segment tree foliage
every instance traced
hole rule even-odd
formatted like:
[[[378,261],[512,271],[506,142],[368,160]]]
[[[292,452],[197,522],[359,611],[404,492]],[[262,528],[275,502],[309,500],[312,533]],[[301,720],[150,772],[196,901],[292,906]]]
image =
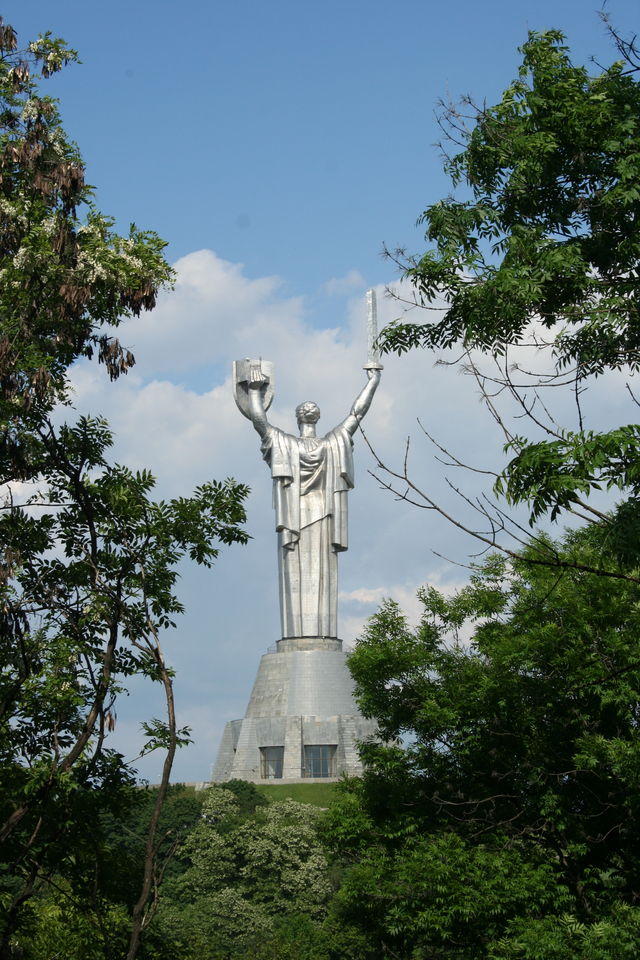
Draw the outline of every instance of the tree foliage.
[[[157,919],[159,928],[180,955],[198,960],[206,958],[299,957],[320,960],[325,957],[319,923],[322,919],[332,890],[326,857],[318,834],[319,809],[292,800],[274,801],[266,805],[254,786],[252,803],[246,788],[252,785],[235,783],[206,790],[201,820],[188,835],[178,854],[188,866],[182,873],[166,883]]]
[[[112,334],[122,318],[153,308],[159,289],[174,277],[157,234],[132,227],[126,237],[115,233],[113,221],[95,208],[79,152],[64,131],[55,101],[40,94],[37,75],[45,79],[78,57],[63,42],[47,33],[20,51],[14,30],[0,19],[0,480],[3,484],[0,520],[0,840],[2,844],[0,955],[9,957],[20,945],[38,908],[47,912],[64,942],[67,916],[87,915],[76,933],[91,938],[95,955],[124,956],[114,926],[130,942],[125,955],[135,957],[142,931],[150,922],[164,868],[159,823],[175,750],[188,739],[188,731],[177,729],[172,680],[160,640],[183,608],[176,594],[177,567],[183,557],[211,567],[222,545],[245,542],[243,501],[248,488],[233,481],[203,483],[190,497],[153,501],[154,477],[107,461],[112,437],[104,420],[81,417],[76,424],[62,424],[57,404],[68,401],[68,368],[76,359],[97,356],[113,379],[128,370],[135,358]],[[135,771],[107,742],[116,721],[116,699],[134,674],[162,684],[168,716],[146,722],[147,749],[165,750],[163,772],[140,859],[140,882],[136,900],[109,899],[107,818],[121,819],[136,804]],[[56,911],[44,891],[62,890],[62,913]]]
[[[107,464],[104,452],[112,440],[104,423],[82,419],[77,425],[42,435],[42,475],[48,484],[20,506],[12,505],[0,516],[0,530],[6,558],[11,558],[3,586],[2,668],[0,672],[3,718],[0,728],[2,820],[5,862],[13,865],[13,880],[8,889],[8,915],[17,910],[23,896],[53,876],[68,873],[81,885],[95,869],[96,846],[100,843],[100,813],[118,814],[129,799],[134,773],[105,742],[115,723],[116,697],[133,674],[161,683],[172,702],[171,681],[159,639],[183,608],[176,595],[177,565],[184,555],[210,567],[218,553],[219,545],[243,541],[245,488],[232,482],[204,484],[189,498],[155,502],[148,497],[155,483],[150,474]],[[175,729],[175,716],[148,724],[148,749],[169,749],[171,756],[188,732]]]
[[[404,262],[406,278],[414,285],[417,304],[437,311],[423,322],[396,321],[382,333],[382,348],[400,353],[420,346],[431,350],[459,348],[490,403],[500,390],[514,396],[534,435],[542,428],[542,439],[506,433],[507,449],[512,458],[495,487],[511,503],[529,503],[532,523],[545,514],[554,518],[600,487],[622,490],[632,501],[637,492],[638,427],[622,424],[607,432],[586,429],[579,400],[590,379],[615,370],[634,375],[640,367],[640,60],[637,50],[612,30],[621,59],[595,73],[573,62],[560,32],[531,33],[521,50],[523,57],[518,77],[507,87],[497,105],[477,107],[468,97],[459,108],[449,104],[441,120],[455,152],[445,164],[457,193],[429,206],[420,218],[432,247],[424,254]],[[561,385],[572,390],[578,411],[578,429],[552,422],[540,397],[546,388]],[[518,349],[527,344],[554,355],[536,378],[518,360]],[[500,372],[491,376],[478,375],[477,356],[494,357]]]
[[[328,836],[346,872],[332,908],[335,927],[349,939],[335,957],[470,960],[634,957],[640,945],[639,877],[637,869],[640,670],[638,655],[638,428],[633,422],[595,430],[587,421],[583,393],[596,377],[634,376],[639,370],[640,162],[640,61],[636,48],[611,30],[621,58],[608,68],[589,69],[573,64],[561,33],[529,34],[518,76],[495,106],[447,105],[441,117],[451,155],[445,161],[456,193],[429,207],[421,218],[432,248],[420,257],[397,256],[415,293],[411,305],[427,309],[417,322],[408,314],[382,331],[382,349],[400,354],[410,349],[457,350],[453,361],[474,377],[487,407],[504,434],[510,462],[504,471],[480,471],[494,476],[494,492],[529,509],[530,523],[569,511],[594,524],[554,542],[545,533],[527,534],[499,505],[457,493],[484,518],[475,528],[445,512],[407,468],[392,470],[377,459],[382,483],[404,499],[441,513],[481,541],[504,551],[475,569],[469,586],[448,597],[429,587],[419,593],[424,615],[414,630],[395,603],[387,602],[372,619],[350,660],[361,709],[378,722],[384,742],[364,746],[365,778],[346,786],[342,802],[331,810]],[[576,425],[555,419],[549,390],[570,392]],[[625,498],[612,514],[596,508],[588,496],[600,488],[620,491]],[[434,441],[449,467],[468,466],[443,443]],[[506,397],[520,422],[516,433],[499,406]],[[509,531],[517,543],[507,547],[500,536]],[[628,382],[631,409],[637,396]]]
[[[339,920],[356,928],[367,941],[367,956],[474,958],[603,958],[633,956],[640,944],[639,875],[636,853],[640,818],[638,712],[640,700],[640,664],[637,641],[640,594],[637,585],[576,571],[556,571],[527,563],[527,558],[509,563],[493,556],[460,592],[448,598],[430,587],[420,593],[424,613],[418,627],[412,630],[396,604],[389,602],[374,616],[349,661],[363,713],[377,719],[386,743],[365,747],[366,775],[331,812],[333,843],[348,869],[335,906]],[[557,549],[579,550],[586,562],[607,548],[597,527],[567,536]]]
[[[172,280],[173,274],[162,253],[165,243],[154,233],[131,226],[128,236],[116,234],[113,221],[96,208],[79,151],[64,131],[56,101],[40,93],[36,75],[47,78],[78,58],[76,52],[48,32],[20,50],[14,29],[0,20],[0,316],[0,426],[2,445],[2,480],[32,475],[29,453],[34,441],[29,428],[65,394],[67,368],[77,357],[96,355],[113,380],[135,363],[133,355],[119,344],[111,331],[126,317],[154,307],[159,287]]]

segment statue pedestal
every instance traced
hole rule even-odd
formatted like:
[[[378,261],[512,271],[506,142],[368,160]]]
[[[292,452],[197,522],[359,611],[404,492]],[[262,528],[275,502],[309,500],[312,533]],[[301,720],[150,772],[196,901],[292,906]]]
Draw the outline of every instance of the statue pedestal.
[[[353,697],[353,683],[347,667],[341,641],[329,638],[290,638],[278,641],[276,651],[263,654],[244,719],[227,722],[212,775],[213,783],[237,778],[254,782],[282,783],[336,780],[343,774],[359,775],[362,770],[355,742],[376,736],[376,723],[360,715]]]

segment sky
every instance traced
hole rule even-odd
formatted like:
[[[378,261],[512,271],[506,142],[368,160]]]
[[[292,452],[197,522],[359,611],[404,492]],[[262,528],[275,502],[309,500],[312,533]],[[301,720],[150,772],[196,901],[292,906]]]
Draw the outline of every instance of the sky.
[[[225,722],[243,716],[260,657],[279,638],[274,521],[269,473],[260,456],[258,436],[234,405],[230,363],[245,356],[262,356],[275,364],[276,394],[269,419],[294,433],[294,407],[305,398],[319,402],[325,431],[344,418],[366,378],[365,291],[377,289],[381,323],[397,318],[404,307],[384,291],[405,292],[394,265],[380,255],[384,244],[417,253],[426,247],[416,220],[424,209],[450,191],[438,143],[437,102],[465,94],[493,103],[515,75],[527,30],[564,30],[575,61],[609,63],[616,57],[597,14],[599,0],[461,0],[447,4],[426,0],[357,0],[185,1],[117,0],[102,4],[62,0],[6,0],[2,13],[25,43],[47,30],[66,39],[83,60],[45,83],[46,91],[59,98],[65,128],[80,146],[98,206],[125,232],[131,222],[162,235],[178,278],[174,290],[163,294],[155,311],[121,326],[119,337],[138,359],[130,374],[111,385],[102,368],[82,362],[72,372],[76,412],[107,415],[116,436],[114,460],[155,472],[159,497],[184,495],[204,480],[231,476],[250,485],[248,516],[249,546],[224,548],[212,572],[184,564],[178,592],[188,610],[164,642],[174,668],[179,725],[190,725],[194,743],[178,753],[173,781],[207,781]],[[350,646],[384,597],[396,599],[412,618],[420,612],[415,590],[427,582],[450,592],[465,582],[476,544],[440,517],[393,497],[371,476],[376,460],[361,437],[356,438],[356,488],[350,496],[350,551],[340,556],[339,634]],[[483,469],[500,469],[503,438],[482,405],[472,379],[422,353],[384,360],[382,382],[364,426],[376,455],[393,468],[401,468],[408,440],[410,476],[454,515],[463,518],[467,506],[447,483],[447,476],[471,495],[479,493],[479,475],[455,475],[440,462],[419,424],[463,459]],[[140,722],[161,712],[161,699],[146,682],[135,682],[120,703],[111,745],[133,759],[141,747]],[[605,377],[585,399],[590,425],[627,422],[629,404],[623,381]],[[623,34],[637,29],[638,5],[630,0],[611,0],[605,7]],[[149,782],[157,782],[163,757],[154,753],[137,765]],[[575,412],[560,399],[558,415],[570,425]]]

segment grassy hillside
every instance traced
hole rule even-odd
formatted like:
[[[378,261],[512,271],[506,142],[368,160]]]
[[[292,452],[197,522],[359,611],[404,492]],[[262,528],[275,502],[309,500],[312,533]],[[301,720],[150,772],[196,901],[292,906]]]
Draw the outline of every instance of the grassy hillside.
[[[299,783],[297,784],[258,784],[257,789],[270,800],[281,800],[290,798],[299,802],[307,803],[327,808],[335,798],[336,783]]]

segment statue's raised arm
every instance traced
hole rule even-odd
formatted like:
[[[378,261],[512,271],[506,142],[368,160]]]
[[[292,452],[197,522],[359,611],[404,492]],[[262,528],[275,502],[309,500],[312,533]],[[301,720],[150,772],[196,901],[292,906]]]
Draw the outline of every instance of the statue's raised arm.
[[[267,419],[264,404],[264,394],[268,381],[264,379],[258,367],[253,373],[251,378],[248,382],[249,410],[250,418],[255,429],[263,439],[266,435],[269,427],[269,423]]]
[[[367,293],[367,325],[368,355],[367,362],[364,368],[367,372],[368,382],[356,399],[347,418],[343,421],[342,425],[352,437],[369,408],[374,394],[379,384],[382,368],[377,340],[377,305],[375,289],[369,289]]]
[[[251,420],[257,432],[264,439],[270,427],[266,414],[273,400],[274,390],[273,364],[268,361],[246,359],[234,362],[233,369],[234,395],[237,405],[244,416]]]
[[[347,418],[343,421],[343,425],[350,435],[354,434],[358,426],[368,411],[374,395],[380,381],[381,371],[380,367],[367,366],[366,368],[368,379],[367,383],[354,402]]]

